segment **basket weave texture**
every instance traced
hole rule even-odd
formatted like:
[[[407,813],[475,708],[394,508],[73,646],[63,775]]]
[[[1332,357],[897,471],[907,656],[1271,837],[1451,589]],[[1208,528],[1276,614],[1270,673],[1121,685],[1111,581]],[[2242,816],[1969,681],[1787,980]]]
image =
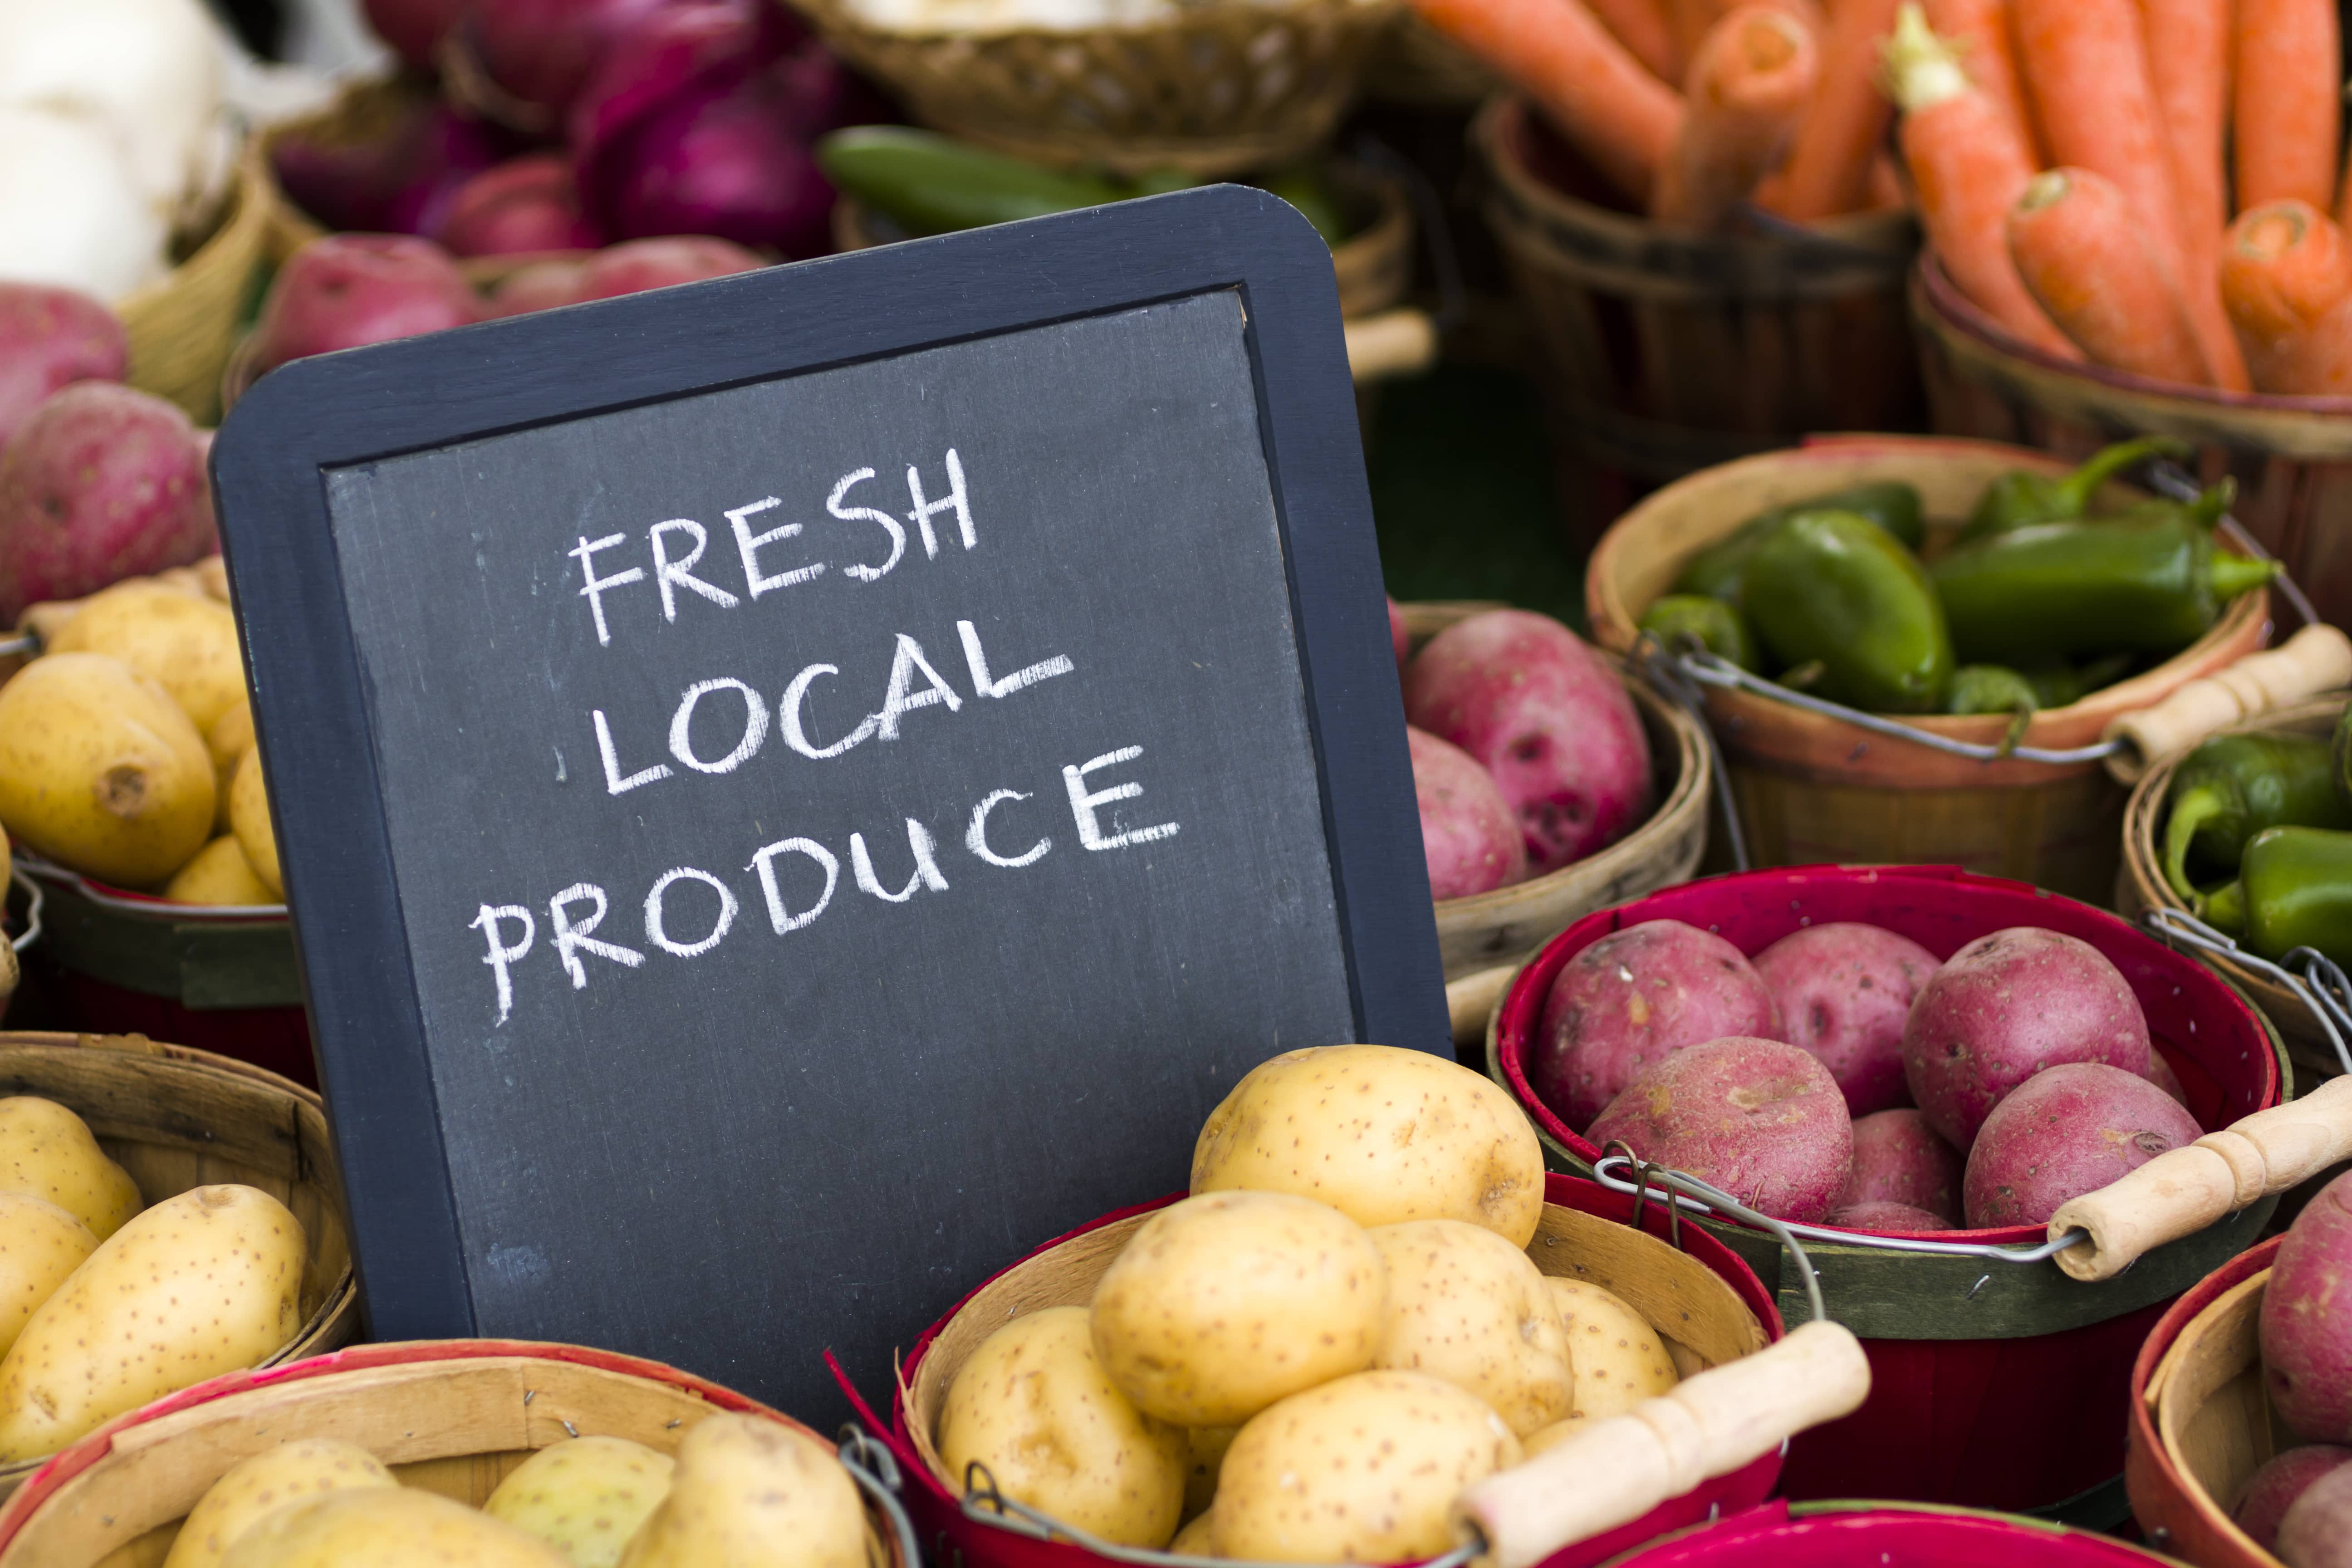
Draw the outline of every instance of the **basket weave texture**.
[[[268,243],[277,203],[275,188],[257,145],[249,143],[241,154],[235,182],[217,227],[167,275],[127,295],[116,306],[129,342],[128,384],[176,404],[200,426],[212,426],[219,418],[221,375],[268,258]]]

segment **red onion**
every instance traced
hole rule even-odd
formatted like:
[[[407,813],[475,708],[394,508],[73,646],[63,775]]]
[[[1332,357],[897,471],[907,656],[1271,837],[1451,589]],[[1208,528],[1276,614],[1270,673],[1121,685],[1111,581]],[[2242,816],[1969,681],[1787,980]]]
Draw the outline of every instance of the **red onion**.
[[[596,247],[602,237],[582,216],[569,161],[559,153],[538,153],[515,159],[472,177],[455,192],[436,238],[457,257],[504,255],[535,251]]]
[[[363,0],[366,17],[375,33],[410,65],[422,70],[432,71],[441,40],[457,22],[467,0]]]
[[[573,100],[604,58],[608,47],[635,23],[663,6],[669,0],[468,0],[460,35],[476,63],[492,85],[530,111],[544,117],[546,127],[562,127]]]
[[[272,161],[281,186],[299,207],[330,229],[366,232],[426,233],[439,225],[458,185],[514,153],[512,139],[497,128],[438,104],[419,103],[382,141],[344,144],[286,136],[276,146]]]

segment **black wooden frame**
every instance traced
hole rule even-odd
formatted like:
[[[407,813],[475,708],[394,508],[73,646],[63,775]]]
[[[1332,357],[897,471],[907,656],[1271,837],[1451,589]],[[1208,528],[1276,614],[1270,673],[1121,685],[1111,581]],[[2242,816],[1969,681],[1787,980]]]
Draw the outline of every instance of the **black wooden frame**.
[[[1451,1053],[1428,890],[1366,486],[1329,252],[1312,228],[1279,199],[1246,187],[1216,186],[761,271],[292,363],[261,380],[226,420],[212,458],[213,483],[242,633],[319,1065],[336,1138],[372,1332],[385,1339],[471,1335],[476,1322],[387,839],[358,660],[328,513],[324,470],[514,430],[1229,288],[1243,299],[1264,447],[1281,531],[1359,1038]]]

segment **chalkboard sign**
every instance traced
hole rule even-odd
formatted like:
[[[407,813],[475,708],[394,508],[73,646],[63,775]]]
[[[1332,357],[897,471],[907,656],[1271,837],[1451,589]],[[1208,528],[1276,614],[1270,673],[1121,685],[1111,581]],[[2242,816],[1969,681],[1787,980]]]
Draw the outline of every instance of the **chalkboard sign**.
[[[995,1267],[1104,1210],[1182,1186],[1198,1123],[1243,1071],[1281,1049],[1360,1038],[1451,1049],[1328,254],[1297,215],[1262,193],[1220,187],[800,265],[294,363],[259,383],[225,425],[215,478],[322,1075],[343,1163],[366,1307],[379,1338],[467,1334],[573,1340],[669,1360],[815,1417],[835,1410],[818,1352],[830,1346],[866,1388],[887,1387],[890,1353]]]

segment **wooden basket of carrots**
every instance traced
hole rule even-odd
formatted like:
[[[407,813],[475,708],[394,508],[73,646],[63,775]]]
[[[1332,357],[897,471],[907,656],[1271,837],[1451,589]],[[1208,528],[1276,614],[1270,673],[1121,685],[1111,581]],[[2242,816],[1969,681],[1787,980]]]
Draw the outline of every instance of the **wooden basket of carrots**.
[[[2339,226],[2342,50],[2334,0],[1974,0],[1987,25],[1963,38],[1942,4],[1906,16],[1886,51],[1890,88],[1904,111],[1900,138],[1929,243],[1910,288],[1935,428],[2082,454],[2119,435],[2162,432],[2197,443],[2206,479],[2235,475],[2239,518],[2309,591],[2325,619],[2352,616],[2352,541],[2329,525],[2352,492],[2352,252]]]
[[[1645,479],[1664,479],[1789,442],[1810,429],[1916,426],[1919,408],[1915,349],[1903,323],[1902,283],[1916,242],[1891,168],[1878,153],[1889,110],[1873,80],[1877,0],[1835,6],[1825,22],[1810,6],[1675,6],[1711,21],[1703,31],[1673,33],[1659,0],[1416,0],[1419,16],[1526,95],[1490,105],[1473,132],[1490,179],[1486,211],[1549,357],[1571,425],[1592,461]]]

